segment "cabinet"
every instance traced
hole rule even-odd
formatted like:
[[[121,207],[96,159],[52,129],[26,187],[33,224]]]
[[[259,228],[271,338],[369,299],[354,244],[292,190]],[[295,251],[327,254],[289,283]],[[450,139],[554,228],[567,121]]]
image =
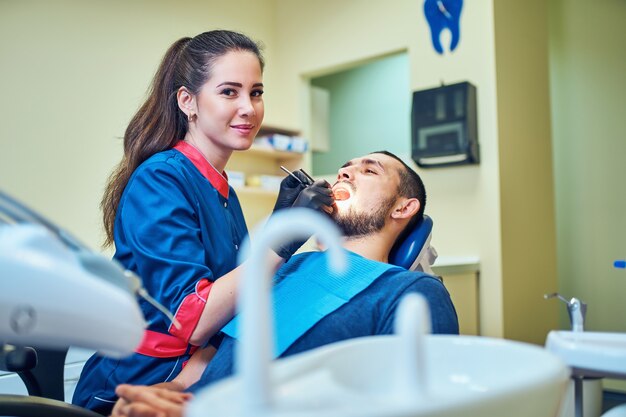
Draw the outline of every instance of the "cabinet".
[[[226,171],[237,171],[243,173],[248,181],[252,178],[267,175],[284,177],[286,174],[280,169],[281,165],[292,171],[302,168],[306,158],[304,153],[285,151],[280,151],[259,146],[255,144],[248,150],[233,153],[226,167]],[[277,196],[277,191],[257,186],[233,186],[239,198],[248,227],[251,231],[271,213]],[[257,137],[273,134],[280,134],[290,136],[297,136],[299,132],[268,126],[262,126]]]
[[[478,258],[472,257],[440,257],[432,267],[434,274],[441,276],[455,306],[459,322],[460,333],[464,335],[480,335],[479,298],[479,262]]]

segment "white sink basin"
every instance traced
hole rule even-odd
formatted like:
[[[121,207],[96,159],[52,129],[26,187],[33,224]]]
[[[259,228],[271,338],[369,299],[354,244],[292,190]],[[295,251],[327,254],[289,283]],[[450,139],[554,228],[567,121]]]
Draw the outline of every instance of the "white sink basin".
[[[238,376],[214,385],[199,393],[189,406],[186,415],[192,417],[257,415],[270,416],[353,417],[378,416],[463,416],[552,417],[556,415],[569,378],[569,370],[559,358],[542,348],[532,345],[492,338],[465,336],[425,336],[423,345],[426,368],[423,393],[401,394],[395,388],[393,371],[400,337],[394,335],[360,338],[337,343],[272,363],[270,370],[272,399],[269,409],[246,414],[241,410],[242,384]]]
[[[579,374],[590,376],[601,376],[626,378],[626,333],[584,332],[560,331],[551,331],[548,336],[546,343],[546,348],[560,357]]]

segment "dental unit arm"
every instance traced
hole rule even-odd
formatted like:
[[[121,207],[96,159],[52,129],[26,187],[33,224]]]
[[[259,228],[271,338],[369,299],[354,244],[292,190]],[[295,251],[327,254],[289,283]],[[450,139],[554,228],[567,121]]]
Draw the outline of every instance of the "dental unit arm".
[[[54,225],[46,219],[0,191],[0,295],[0,343],[22,346],[34,346],[46,348],[65,348],[72,346],[94,349],[113,357],[122,357],[132,353],[143,337],[145,323],[134,294],[143,292],[139,278],[113,260],[108,259],[92,251],[70,234]]]

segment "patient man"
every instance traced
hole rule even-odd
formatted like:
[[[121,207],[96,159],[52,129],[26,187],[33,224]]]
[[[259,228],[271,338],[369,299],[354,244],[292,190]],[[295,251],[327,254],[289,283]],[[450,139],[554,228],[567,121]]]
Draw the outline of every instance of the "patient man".
[[[348,250],[349,270],[348,277],[368,278],[357,286],[346,303],[331,311],[325,311],[325,316],[295,333],[295,340],[287,340],[278,356],[285,357],[331,343],[358,337],[392,333],[395,310],[403,296],[410,292],[417,292],[425,297],[430,307],[433,333],[458,334],[458,322],[455,310],[448,293],[440,280],[424,273],[409,271],[387,264],[390,251],[405,229],[421,219],[424,212],[426,197],[424,186],[418,175],[395,155],[382,151],[351,160],[339,169],[337,180],[333,187],[334,194],[348,197],[337,202],[332,217],[344,235],[343,247]],[[184,404],[192,394],[180,392],[189,388],[193,391],[232,374],[235,340],[225,326],[226,333],[217,351],[210,347],[197,352],[184,369],[173,381],[150,387],[120,385],[116,392],[120,398],[113,411],[113,416],[181,416]],[[326,260],[321,252],[309,252],[294,256],[277,272],[274,294],[281,290],[279,286],[284,283],[308,280],[319,282],[333,278],[326,268]],[[281,326],[294,321],[292,317],[282,316],[277,310],[275,320],[279,335]],[[299,305],[325,308],[324,296],[316,300],[306,300]]]

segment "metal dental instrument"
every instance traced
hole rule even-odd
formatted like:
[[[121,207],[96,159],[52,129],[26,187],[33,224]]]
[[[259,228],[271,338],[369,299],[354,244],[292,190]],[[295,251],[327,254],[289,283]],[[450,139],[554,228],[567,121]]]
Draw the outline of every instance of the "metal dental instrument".
[[[307,173],[307,172],[302,169],[299,170],[313,183],[314,182],[316,181]]]
[[[305,183],[301,180],[294,174],[286,168],[285,167],[281,165],[280,168],[289,175],[296,179],[298,182],[305,186],[311,185]],[[307,173],[302,169],[299,170],[311,181],[311,183],[315,182],[315,180]]]
[[[281,165],[280,168],[289,175],[296,179],[300,184],[305,185],[301,180],[290,171],[288,169]]]

